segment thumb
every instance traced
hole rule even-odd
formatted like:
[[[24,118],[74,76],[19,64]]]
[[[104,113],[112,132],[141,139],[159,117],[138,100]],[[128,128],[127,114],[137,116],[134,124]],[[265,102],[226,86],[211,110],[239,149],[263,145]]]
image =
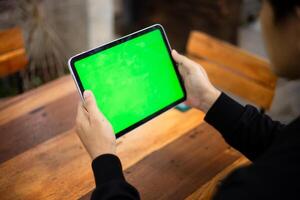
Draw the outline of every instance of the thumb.
[[[175,50],[172,50],[172,56],[174,60],[178,63],[179,67],[181,67],[186,73],[190,73],[192,71],[194,63],[189,59],[185,56],[180,54]]]
[[[87,90],[85,90],[83,95],[84,97],[84,104],[86,109],[89,114],[98,114],[99,112],[95,98],[92,92],[93,91]]]
[[[183,64],[183,59],[181,55],[175,50],[173,49],[171,53],[174,60],[178,63]]]
[[[181,77],[182,75],[184,79],[188,73],[188,67],[186,66],[184,66],[184,56],[180,55],[176,50],[172,50],[172,56],[176,63],[178,63],[178,69],[181,75]]]

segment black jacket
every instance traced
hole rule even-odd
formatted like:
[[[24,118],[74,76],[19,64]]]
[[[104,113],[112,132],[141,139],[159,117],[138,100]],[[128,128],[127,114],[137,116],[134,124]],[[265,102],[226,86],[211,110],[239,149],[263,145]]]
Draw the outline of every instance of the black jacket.
[[[219,200],[224,199],[228,200],[267,199],[300,199],[300,168],[300,118],[298,118],[288,125],[284,125],[279,122],[273,121],[267,116],[260,113],[253,107],[248,105],[244,107],[239,104],[223,93],[209,110],[205,117],[205,121],[215,127],[223,136],[227,143],[242,153],[254,163],[249,166],[241,168],[236,170],[227,177],[220,186],[214,199]],[[123,175],[121,164],[119,158],[113,155],[108,154],[97,157],[92,163],[96,184],[96,188],[93,192],[91,200],[114,199],[140,199],[138,191],[126,181]]]

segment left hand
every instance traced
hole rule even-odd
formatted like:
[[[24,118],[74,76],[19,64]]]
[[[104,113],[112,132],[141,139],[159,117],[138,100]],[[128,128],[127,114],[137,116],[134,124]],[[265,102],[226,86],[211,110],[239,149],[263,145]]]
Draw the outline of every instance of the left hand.
[[[76,131],[86,149],[90,155],[92,159],[94,159],[99,156],[103,154],[116,154],[116,140],[114,132],[112,127],[110,123],[100,111],[97,106],[95,98],[91,91],[84,91],[84,103],[78,105],[78,111],[76,121]]]
[[[197,63],[182,55],[173,50],[172,55],[174,59],[178,64],[178,68],[181,75],[182,76],[187,93],[187,99],[186,101],[187,105],[191,106],[200,110],[206,113],[211,107],[221,94],[221,92],[212,85],[203,67]]]

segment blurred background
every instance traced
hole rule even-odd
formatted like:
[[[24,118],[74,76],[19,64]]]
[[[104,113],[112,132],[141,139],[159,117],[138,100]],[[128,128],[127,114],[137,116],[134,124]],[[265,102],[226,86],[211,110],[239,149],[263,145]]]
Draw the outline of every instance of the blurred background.
[[[262,39],[259,21],[260,0],[187,0],[183,1],[173,0],[83,0],[0,0],[0,28],[3,40],[2,44],[14,45],[19,40],[17,34],[21,33],[23,39],[18,46],[19,50],[24,48],[27,61],[21,62],[15,70],[7,71],[1,69],[3,64],[0,64],[0,102],[19,94],[35,88],[69,73],[67,66],[67,59],[74,54],[93,48],[111,40],[155,23],[161,23],[165,28],[172,47],[185,54],[189,33],[193,30],[201,31],[267,59]],[[276,90],[271,109],[267,112],[274,118],[286,122],[290,121],[299,114],[300,88],[300,81],[290,81],[278,79]],[[16,34],[15,38],[5,39],[5,31],[11,36]],[[231,94],[236,99],[245,104],[247,102]],[[0,54],[5,53],[0,47]]]

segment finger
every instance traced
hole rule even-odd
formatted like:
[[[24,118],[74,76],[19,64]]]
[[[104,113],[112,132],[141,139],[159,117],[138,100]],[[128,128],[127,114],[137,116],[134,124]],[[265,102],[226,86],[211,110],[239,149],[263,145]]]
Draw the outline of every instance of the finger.
[[[90,90],[86,90],[85,92],[84,90],[84,105],[87,111],[90,115],[97,115],[99,114],[99,110],[97,106],[97,104],[95,98],[93,94]]]
[[[86,109],[84,105],[84,102],[82,102],[79,104],[82,112],[86,118],[88,118],[89,114]]]
[[[106,119],[106,118],[102,112],[99,109],[97,105],[95,97],[91,91],[89,90],[88,90],[84,92],[85,106],[86,109],[89,116],[89,119],[90,123],[91,123],[98,120],[105,121]]]
[[[184,79],[188,74],[188,73],[186,69],[186,68],[181,65],[178,65],[178,69],[180,73],[180,74]]]
[[[83,104],[81,102],[79,105],[78,103],[77,114],[76,121],[76,125],[82,127],[86,127],[86,126],[88,122],[88,114],[84,107],[83,108]]]
[[[184,64],[181,62],[183,62],[182,58],[179,53],[175,50],[173,49],[171,53],[173,58],[176,62],[176,63],[180,64]]]
[[[189,59],[187,57],[180,54],[175,50],[172,50],[172,55],[175,61],[180,65],[182,65],[187,68],[190,69],[194,63]]]
[[[172,50],[172,55],[174,59],[176,62],[177,64],[178,62],[178,68],[180,73],[184,78],[188,73],[188,69],[184,66],[183,65],[182,59],[181,59],[179,54],[178,54],[176,50]]]

